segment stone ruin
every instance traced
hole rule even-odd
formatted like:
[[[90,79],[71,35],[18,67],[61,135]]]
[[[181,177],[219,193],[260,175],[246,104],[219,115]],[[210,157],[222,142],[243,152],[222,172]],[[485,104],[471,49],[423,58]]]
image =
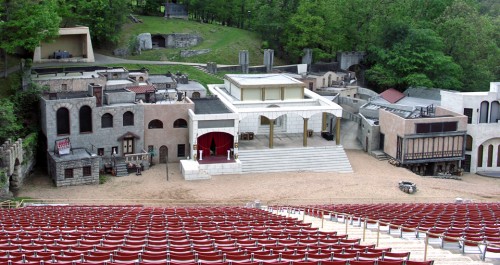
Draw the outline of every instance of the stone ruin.
[[[19,188],[24,179],[23,171],[21,166],[23,162],[23,154],[22,139],[18,139],[18,140],[14,142],[9,139],[4,144],[0,146],[0,170],[3,171],[4,176],[1,176],[0,185],[0,197],[11,197],[10,190],[11,187],[15,189]]]

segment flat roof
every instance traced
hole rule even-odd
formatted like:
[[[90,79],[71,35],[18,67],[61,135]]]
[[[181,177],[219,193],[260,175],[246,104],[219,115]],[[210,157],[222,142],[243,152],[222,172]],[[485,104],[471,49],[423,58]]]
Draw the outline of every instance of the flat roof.
[[[175,81],[172,78],[164,75],[149,75],[148,80],[152,83],[172,83]]]
[[[81,148],[73,148],[70,153],[66,155],[58,155],[52,152],[48,152],[56,162],[79,160],[90,158],[92,157],[85,149]]]
[[[225,78],[241,87],[251,87],[274,86],[293,86],[295,87],[300,86],[304,86],[306,85],[302,82],[287,75],[283,74],[226,74]]]
[[[217,114],[232,113],[222,102],[218,97],[210,97],[208,98],[191,99],[194,104],[195,104],[195,108],[194,110],[195,114]]]

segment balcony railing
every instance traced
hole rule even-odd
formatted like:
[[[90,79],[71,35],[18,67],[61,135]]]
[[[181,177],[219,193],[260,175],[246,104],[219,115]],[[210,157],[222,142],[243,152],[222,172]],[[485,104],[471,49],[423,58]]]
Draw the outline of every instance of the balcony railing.
[[[149,156],[150,154],[144,150],[143,149],[141,153],[129,154],[125,154],[124,156],[126,164],[127,163],[131,163],[135,164],[139,163],[143,161],[149,161]]]

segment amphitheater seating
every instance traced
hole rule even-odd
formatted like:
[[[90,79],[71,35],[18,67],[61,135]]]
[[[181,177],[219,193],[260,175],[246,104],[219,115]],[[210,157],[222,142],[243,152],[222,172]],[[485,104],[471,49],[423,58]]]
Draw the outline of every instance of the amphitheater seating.
[[[380,227],[381,230],[386,230],[389,234],[397,232],[400,237],[409,238],[414,237],[418,238],[428,237],[429,243],[438,245],[447,249],[461,249],[463,253],[479,253],[485,256],[497,257],[496,251],[500,248],[500,203],[406,203],[402,204],[388,203],[381,204],[348,204],[326,205],[313,205],[297,207],[289,207],[292,212],[303,211],[308,215],[318,217],[331,216],[331,220],[339,222],[349,222],[360,225],[364,224],[368,228],[375,228]]]
[[[273,214],[267,211],[255,209],[234,207],[188,208],[162,208],[131,205],[127,206],[58,206],[28,207],[16,209],[0,209],[0,264],[88,264],[121,265],[132,264],[136,265],[149,264],[190,264],[263,265],[268,264],[297,265],[325,265],[402,264],[398,261],[408,262],[409,253],[393,253],[390,248],[379,249],[372,245],[361,245],[359,239],[331,232],[320,231],[309,224],[293,218]],[[475,236],[479,232],[473,229],[469,232]]]

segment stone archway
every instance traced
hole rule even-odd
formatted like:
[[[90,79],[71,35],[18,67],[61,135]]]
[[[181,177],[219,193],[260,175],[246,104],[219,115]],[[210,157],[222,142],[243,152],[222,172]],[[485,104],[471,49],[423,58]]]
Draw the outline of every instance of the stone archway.
[[[168,161],[168,147],[164,145],[160,147],[159,152],[159,163],[167,163]]]

